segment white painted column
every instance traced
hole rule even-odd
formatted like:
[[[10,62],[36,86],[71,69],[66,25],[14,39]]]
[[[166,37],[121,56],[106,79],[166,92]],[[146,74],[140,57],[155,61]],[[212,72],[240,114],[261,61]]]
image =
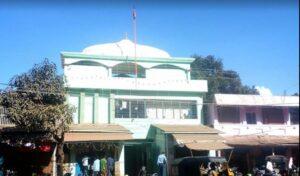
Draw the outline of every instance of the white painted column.
[[[190,72],[191,74],[190,70],[186,70],[187,83],[188,82],[192,79],[191,78]]]
[[[108,123],[114,123],[115,121],[115,96],[114,94],[110,94],[109,105],[109,119]]]
[[[112,68],[110,66],[108,69],[108,76],[109,78],[112,77]]]
[[[287,125],[291,125],[291,116],[288,108],[284,108],[283,111],[285,124]]]
[[[125,147],[123,144],[120,155],[119,159],[118,163],[119,161],[119,170],[120,176],[124,176],[125,174]]]
[[[246,125],[247,124],[246,119],[246,111],[245,107],[239,107],[239,113],[240,119],[240,123]]]
[[[203,104],[202,106],[203,102],[203,99],[201,98],[200,97],[197,101],[197,116],[200,122],[200,124],[203,124],[204,120],[203,118],[205,117],[202,117],[202,113],[201,115]]]
[[[256,107],[255,110],[256,115],[257,125],[262,125],[263,123],[262,113],[262,109],[258,107]]]
[[[51,161],[52,159],[52,176],[56,176],[57,174],[57,167],[56,158],[57,146],[56,144],[52,155]]]
[[[209,150],[209,156],[212,157],[216,157],[216,150]]]
[[[221,150],[217,150],[217,157],[221,157]]]
[[[213,125],[219,125],[218,117],[219,119],[218,114],[217,106],[215,105],[211,105],[213,106],[212,109],[212,113],[211,118],[213,118]]]

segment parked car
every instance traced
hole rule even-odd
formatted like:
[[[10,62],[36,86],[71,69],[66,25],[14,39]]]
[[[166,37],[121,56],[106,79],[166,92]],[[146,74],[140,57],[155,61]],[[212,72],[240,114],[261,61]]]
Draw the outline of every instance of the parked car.
[[[199,176],[200,174],[200,166],[202,165],[206,168],[208,164],[213,162],[218,163],[223,163],[228,161],[223,157],[218,157],[200,156],[196,156],[194,157],[186,157],[175,159],[171,165],[171,175],[174,176]]]

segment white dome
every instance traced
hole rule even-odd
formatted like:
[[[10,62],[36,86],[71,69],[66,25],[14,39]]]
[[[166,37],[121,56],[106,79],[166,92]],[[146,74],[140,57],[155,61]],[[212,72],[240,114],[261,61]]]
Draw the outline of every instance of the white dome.
[[[134,43],[128,39],[124,39],[116,43],[112,43],[102,44],[90,46],[86,48],[81,52],[84,54],[99,55],[108,56],[123,56],[134,57],[135,55],[135,50]],[[144,45],[141,45],[137,44],[136,47],[136,56],[138,57],[167,58],[171,58],[171,56],[165,51],[152,47]]]

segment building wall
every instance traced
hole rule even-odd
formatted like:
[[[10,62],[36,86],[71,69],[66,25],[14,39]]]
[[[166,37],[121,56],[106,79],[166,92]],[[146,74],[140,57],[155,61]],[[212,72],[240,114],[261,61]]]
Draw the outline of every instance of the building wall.
[[[190,65],[186,64],[172,63],[171,58],[169,64],[155,63],[140,62],[136,63],[140,67],[146,70],[146,74],[145,78],[135,78],[137,79],[122,77],[114,77],[112,72],[113,68],[118,67],[123,64],[135,64],[124,61],[116,61],[102,60],[104,61],[90,59],[88,60],[81,60],[69,58],[65,59],[64,72],[67,87],[78,88],[108,89],[137,90],[167,91],[197,92],[207,92],[207,80],[190,80]],[[131,73],[135,73],[134,67],[131,67]]]
[[[153,69],[149,69],[146,71],[146,75],[147,79],[157,80],[186,80],[187,78],[187,74],[184,70],[178,69],[165,69],[151,68]]]
[[[207,80],[190,80],[190,63],[172,63],[172,58],[168,64],[163,64],[159,62],[137,62],[137,67],[145,72],[145,77],[132,78],[126,77],[114,77],[118,66],[126,71],[126,67],[127,61],[88,59],[63,58],[65,79],[69,94],[67,98],[68,103],[74,106],[76,110],[73,116],[73,123],[112,123],[119,124],[125,127],[133,133],[133,138],[137,139],[137,144],[129,144],[132,145],[141,145],[140,140],[151,140],[145,146],[147,154],[147,170],[151,172],[157,172],[156,160],[160,152],[164,151],[171,161],[174,153],[173,148],[173,140],[167,139],[165,134],[161,131],[156,129],[153,133],[150,128],[151,124],[200,124],[203,120],[201,116],[203,98],[203,93],[207,91]],[[175,108],[167,111],[173,113],[173,118],[167,115],[163,118],[157,118],[150,115],[145,118],[116,118],[116,107],[115,105],[117,100],[138,100],[167,101],[177,103],[183,101],[190,101],[195,103],[197,113],[195,118],[188,119],[175,116],[177,111],[182,111]],[[119,159],[119,170],[123,176],[126,167],[125,158],[131,156],[125,156],[126,144],[122,149]],[[131,69],[130,74],[135,73]],[[131,63],[128,67],[133,68]]]
[[[264,124],[263,122],[262,109],[264,107],[251,106],[253,107],[247,106],[249,107],[243,106],[239,106],[239,115],[240,121],[237,123],[221,123],[219,120],[218,108],[221,108],[214,106],[210,106],[209,110],[211,119],[209,120],[210,124],[214,125],[215,128],[224,132],[228,135],[239,135],[258,134],[281,135],[298,135],[299,128],[299,124],[291,124],[289,109],[288,107],[281,107],[283,114],[284,122],[280,124]],[[255,113],[256,115],[256,124],[247,124],[246,117],[246,113]]]
[[[201,124],[202,120],[201,114],[202,108],[202,101],[201,94],[184,94],[180,93],[174,94],[167,93],[163,94],[157,94],[154,92],[142,93],[137,92],[133,91],[129,92],[120,92],[116,91],[114,92],[101,90],[101,91],[92,90],[88,91],[84,90],[71,90],[68,98],[68,102],[75,107],[76,110],[73,115],[73,123],[113,123],[120,124],[124,126],[133,132],[133,137],[136,138],[145,139],[147,135],[149,128],[151,124]],[[184,101],[193,101],[196,107],[197,117],[193,119],[183,119],[178,117],[174,114],[173,118],[157,118],[148,116],[145,118],[115,118],[115,104],[114,102],[119,99],[135,100],[168,101],[172,103],[176,103]],[[171,113],[179,113],[176,109],[172,109]]]

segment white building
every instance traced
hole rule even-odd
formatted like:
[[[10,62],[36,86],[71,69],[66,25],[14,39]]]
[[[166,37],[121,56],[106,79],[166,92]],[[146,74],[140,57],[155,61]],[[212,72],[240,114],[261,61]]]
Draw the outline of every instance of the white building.
[[[215,94],[214,105],[210,106],[210,116],[209,123],[214,126],[214,128],[223,132],[222,136],[226,139],[226,143],[234,147],[233,163],[241,164],[244,170],[252,168],[256,165],[262,165],[264,161],[264,157],[267,155],[277,154],[284,155],[288,157],[295,156],[295,162],[298,163],[298,157],[299,135],[299,96],[273,96],[251,95],[229,94]]]
[[[195,137],[206,134],[217,135],[218,131],[201,125],[203,120],[201,115],[203,100],[203,95],[207,90],[207,80],[190,80],[190,64],[195,58],[182,58],[172,57],[165,51],[145,45],[137,45],[126,39],[119,42],[96,45],[85,48],[82,52],[62,52],[61,56],[67,87],[69,93],[68,102],[76,108],[73,118],[73,125],[70,132],[65,137],[70,146],[75,146],[79,143],[95,142],[93,145],[101,145],[108,142],[121,148],[114,157],[118,162],[120,175],[128,174],[133,176],[138,169],[145,165],[150,172],[156,171],[156,158],[159,152],[165,151],[169,160],[174,159],[178,141],[187,141],[187,135],[195,132]],[[222,143],[222,139],[211,140],[211,146],[201,147],[196,139],[192,141],[196,149],[208,151],[228,147]],[[70,162],[78,161],[83,154],[90,154],[86,152],[81,152],[69,147]],[[117,131],[119,137],[129,132],[124,129],[129,130],[132,134],[132,139],[124,138],[110,138],[113,132]],[[181,133],[181,138],[175,137],[172,133]],[[97,134],[107,132],[107,135]],[[110,130],[112,125],[115,130]],[[173,128],[178,130],[169,130]]]

